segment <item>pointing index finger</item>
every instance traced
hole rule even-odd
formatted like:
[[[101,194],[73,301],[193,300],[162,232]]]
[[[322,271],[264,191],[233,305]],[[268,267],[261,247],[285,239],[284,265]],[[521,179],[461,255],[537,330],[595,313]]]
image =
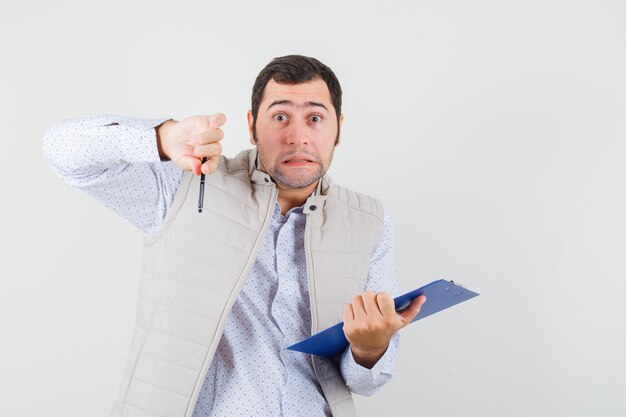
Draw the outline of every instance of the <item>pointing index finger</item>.
[[[187,142],[191,145],[196,146],[201,145],[205,145],[211,143],[218,142],[222,140],[224,136],[223,132],[220,128],[204,131],[190,137]]]
[[[209,116],[209,124],[211,129],[216,129],[220,127],[224,124],[225,124],[227,120],[226,116],[222,113],[218,113]]]

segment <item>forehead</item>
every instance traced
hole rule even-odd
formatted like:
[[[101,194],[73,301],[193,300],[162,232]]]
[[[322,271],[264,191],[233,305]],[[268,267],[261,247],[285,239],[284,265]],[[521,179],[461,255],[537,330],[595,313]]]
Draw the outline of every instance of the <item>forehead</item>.
[[[272,79],[268,82],[265,88],[262,101],[260,105],[260,110],[266,110],[273,102],[287,100],[292,102],[297,105],[312,101],[322,103],[329,109],[333,108],[329,90],[326,84],[321,78],[317,78],[308,82],[297,84],[280,84]]]

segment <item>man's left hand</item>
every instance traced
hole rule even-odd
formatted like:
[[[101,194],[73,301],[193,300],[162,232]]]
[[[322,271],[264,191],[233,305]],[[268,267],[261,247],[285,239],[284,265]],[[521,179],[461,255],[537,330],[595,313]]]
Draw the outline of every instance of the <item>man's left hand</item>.
[[[350,345],[354,359],[359,365],[371,369],[384,354],[392,337],[396,332],[410,323],[417,315],[426,299],[423,295],[414,299],[409,306],[400,312],[396,312],[393,298],[386,292],[375,293],[367,290],[363,295],[354,296],[352,303],[344,305],[344,323],[343,330]]]

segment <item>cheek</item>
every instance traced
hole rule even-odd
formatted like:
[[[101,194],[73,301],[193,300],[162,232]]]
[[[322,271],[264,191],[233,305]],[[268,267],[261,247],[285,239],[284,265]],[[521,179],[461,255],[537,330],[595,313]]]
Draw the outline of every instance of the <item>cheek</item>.
[[[267,139],[267,136],[262,136],[259,132],[259,136],[261,139],[257,142],[258,147],[258,151],[262,160],[264,166],[267,168],[271,167],[275,165],[276,161],[279,157],[280,151],[272,141]]]
[[[335,144],[337,137],[337,128],[328,128],[324,130],[323,135],[320,135],[320,141],[318,141],[318,149],[325,154],[330,154],[334,152]]]
[[[266,142],[277,142],[285,138],[287,134],[287,129],[283,129],[278,126],[274,124],[260,124],[260,122],[257,126],[257,137],[264,138]]]

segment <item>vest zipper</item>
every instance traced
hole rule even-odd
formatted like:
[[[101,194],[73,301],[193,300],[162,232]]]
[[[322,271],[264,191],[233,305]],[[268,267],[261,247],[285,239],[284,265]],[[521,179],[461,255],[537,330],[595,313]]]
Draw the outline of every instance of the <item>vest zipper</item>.
[[[304,243],[307,271],[307,277],[309,292],[309,298],[311,317],[311,335],[315,334],[318,329],[317,297],[315,291],[315,276],[313,272],[313,267],[310,248],[310,235],[309,218],[307,215],[307,220],[305,226]],[[334,405],[332,405],[328,399],[330,398],[324,379],[321,377],[318,364],[321,359],[314,355],[310,355],[314,372],[317,378],[325,398],[331,410],[331,414],[335,415]]]
[[[264,222],[255,242],[248,260],[238,280],[231,297],[226,304],[224,312],[230,312],[234,303],[238,296],[243,285],[244,284],[254,262],[262,239],[267,231],[273,212],[274,205],[275,205],[278,193],[276,187],[272,185],[272,191],[269,200]],[[192,417],[199,394],[201,388],[211,363],[214,357],[217,347],[222,336],[227,316],[225,313],[217,326],[216,332],[216,336],[213,340],[212,344],[209,349],[198,380],[194,388],[185,417]],[[211,360],[206,360],[211,357]]]

